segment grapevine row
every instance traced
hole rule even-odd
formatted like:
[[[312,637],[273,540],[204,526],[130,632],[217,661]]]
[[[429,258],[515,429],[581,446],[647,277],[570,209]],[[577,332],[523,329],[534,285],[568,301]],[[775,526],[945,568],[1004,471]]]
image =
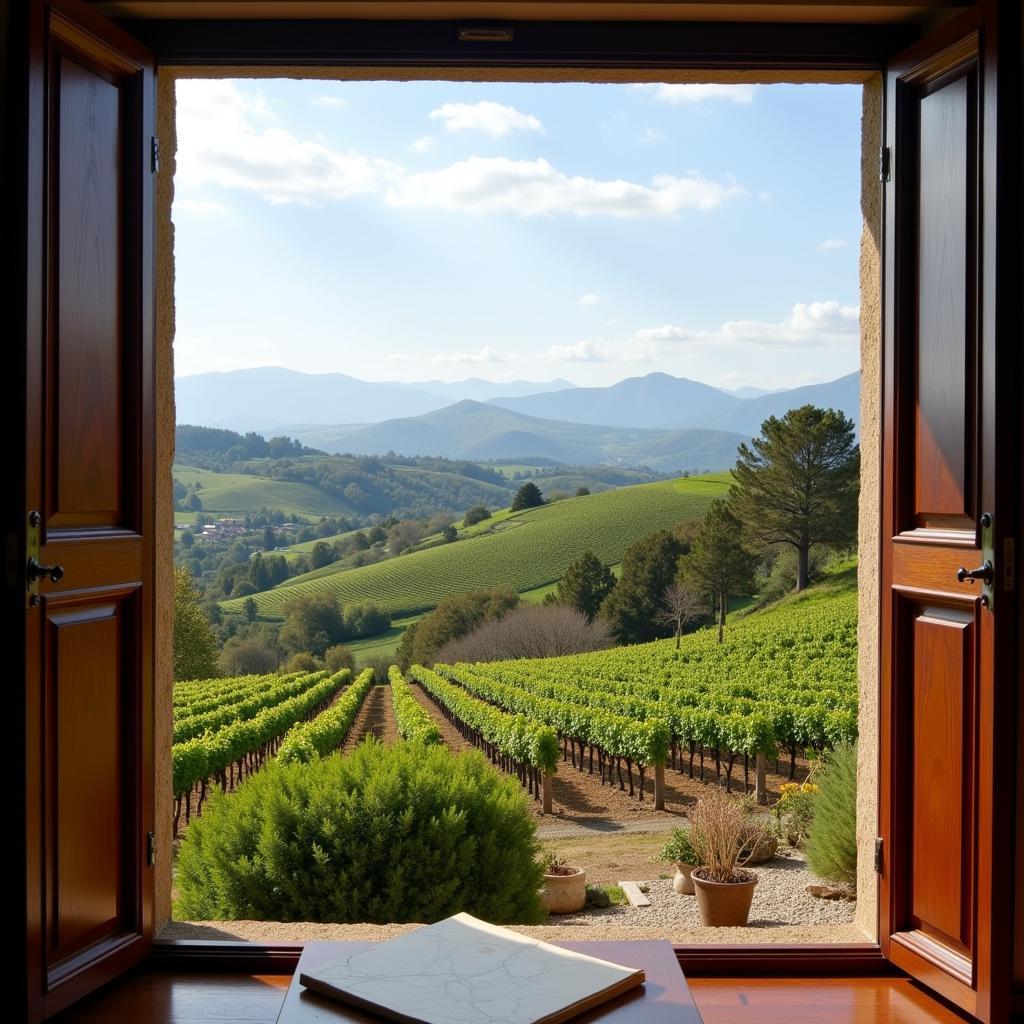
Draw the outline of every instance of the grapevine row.
[[[285,763],[300,762],[307,763],[340,748],[349,730],[374,682],[374,673],[372,669],[365,669],[346,692],[327,710],[309,722],[300,723],[293,727],[284,738],[278,750],[278,758]]]
[[[550,814],[550,777],[556,769],[559,755],[558,739],[552,729],[522,715],[508,714],[475,698],[434,671],[415,665],[410,670],[410,674],[438,706],[445,718],[455,726],[466,739],[485,751],[492,762],[506,772],[515,773],[533,797],[540,799],[543,784],[544,812]]]
[[[242,721],[253,718],[259,713],[307,690],[327,677],[328,673],[324,671],[317,671],[298,676],[268,677],[275,682],[237,702],[221,705],[211,710],[175,722],[173,742],[180,743],[209,731],[215,731],[234,721]]]
[[[326,704],[350,679],[350,670],[344,669],[330,677],[323,679],[307,690],[259,713],[249,720],[230,723],[218,730],[174,745],[172,749],[172,781],[175,800],[174,830],[176,834],[183,803],[186,823],[191,819],[191,790],[200,785],[198,812],[205,798],[208,780],[215,779],[223,790],[261,766],[268,757],[276,753],[278,742],[293,725],[318,713]]]
[[[392,703],[399,734],[405,740],[434,744],[440,742],[441,734],[433,720],[414,697],[410,686],[397,666],[391,665],[389,671],[389,678],[392,696]]]
[[[196,714],[201,714],[220,706],[240,701],[263,688],[296,678],[300,673],[271,673],[273,674],[252,675],[175,684],[173,701],[175,722],[184,720]]]
[[[590,747],[590,768],[593,772],[593,753],[597,752],[601,782],[614,785],[616,776],[621,790],[626,788],[621,768],[625,762],[630,796],[636,795],[633,782],[633,765],[637,767],[640,781],[639,798],[643,799],[646,768],[665,764],[670,739],[668,725],[660,719],[639,720],[590,706],[578,699],[570,699],[568,687],[563,699],[555,701],[506,684],[461,665],[456,669],[439,664],[435,669],[439,675],[462,686],[470,693],[496,706],[549,726],[573,748],[573,765],[576,766],[575,748],[579,744],[579,768],[583,767],[583,748]],[[562,755],[566,756],[563,742]]]

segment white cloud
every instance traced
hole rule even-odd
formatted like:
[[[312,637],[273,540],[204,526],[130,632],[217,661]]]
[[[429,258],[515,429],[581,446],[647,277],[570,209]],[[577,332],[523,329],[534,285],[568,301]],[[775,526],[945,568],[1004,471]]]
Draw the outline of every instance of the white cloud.
[[[580,296],[578,300],[578,304],[585,307],[599,304],[601,301],[601,297],[595,293],[589,292]]]
[[[413,362],[422,361],[437,364],[455,365],[474,364],[501,363],[508,362],[510,358],[491,346],[485,346],[476,352],[456,352],[438,353],[427,356],[414,355],[400,352],[390,354],[386,357],[389,362]]]
[[[431,357],[431,361],[440,364],[472,364],[499,363],[508,361],[506,356],[491,346],[485,346],[476,352],[460,352],[440,353]]]
[[[222,215],[228,212],[226,207],[219,203],[207,200],[175,199],[173,206],[173,212],[181,211],[200,215],[214,214]]]
[[[696,346],[764,346],[780,348],[827,348],[856,347],[859,343],[859,308],[833,301],[797,303],[780,322],[752,320],[727,321],[716,329],[696,329],[669,323],[637,330],[631,337],[619,341],[587,340],[570,345],[553,345],[545,355],[549,360],[575,362],[651,362]]]
[[[513,107],[490,101],[483,100],[476,103],[445,103],[430,113],[428,117],[442,122],[448,132],[478,131],[495,138],[502,137],[516,130],[544,133],[543,126],[539,119],[532,115],[522,113]]]
[[[665,133],[649,126],[645,126],[643,139],[644,143],[649,144],[663,141],[668,137]]]
[[[735,181],[711,181],[692,171],[683,176],[657,175],[649,185],[623,180],[605,180],[569,175],[542,158],[527,160],[473,156],[433,171],[414,173],[395,163],[353,150],[334,150],[324,139],[301,139],[278,125],[260,93],[242,89],[230,80],[187,80],[177,83],[178,113],[177,181],[184,189],[214,186],[254,193],[273,203],[313,204],[376,195],[391,206],[440,209],[476,214],[509,213],[524,217],[570,213],[580,217],[600,215],[622,218],[672,218],[690,210],[710,210],[747,193]]]
[[[394,177],[401,170],[386,161],[373,159],[353,151],[337,152],[322,142],[299,139],[273,124],[274,118],[260,94],[242,90],[229,80],[178,81],[177,85],[178,140],[177,177],[184,186],[214,185],[253,192],[274,203],[312,203],[325,200],[337,200],[377,191],[382,181]]]
[[[827,239],[818,244],[818,251],[825,252],[836,251],[847,247],[847,241],[842,239]]]
[[[571,213],[579,217],[605,215],[620,218],[674,217],[686,210],[710,210],[746,193],[744,189],[734,183],[717,183],[693,173],[684,177],[658,175],[649,186],[622,180],[601,180],[564,174],[544,159],[514,160],[503,157],[473,157],[439,170],[410,175],[386,191],[386,201],[394,206],[437,208],[480,214],[511,213],[524,217]]]
[[[744,105],[752,103],[758,86],[745,84],[731,85],[705,83],[695,84],[677,84],[659,83],[639,88],[652,92],[656,100],[676,105],[697,104],[712,100],[722,100]]]
[[[342,97],[327,95],[322,95],[310,98],[309,103],[316,107],[330,109],[340,109],[348,106],[348,101]]]
[[[421,136],[415,140],[410,146],[411,150],[417,153],[425,153],[434,149],[436,145],[436,139],[431,136]]]

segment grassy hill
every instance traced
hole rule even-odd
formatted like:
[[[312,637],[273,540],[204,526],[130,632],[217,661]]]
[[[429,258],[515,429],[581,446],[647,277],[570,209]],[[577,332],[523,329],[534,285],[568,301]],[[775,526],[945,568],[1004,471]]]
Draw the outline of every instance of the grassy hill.
[[[683,637],[679,651],[673,639],[615,648],[595,653],[485,665],[480,668],[485,674],[500,673],[503,664],[511,664],[519,677],[526,673],[539,679],[557,679],[579,685],[589,676],[664,688],[665,692],[721,683],[822,688],[843,695],[836,707],[857,708],[857,568],[854,560],[832,566],[817,585],[741,616],[730,617],[726,626],[724,643],[718,644],[716,627],[700,629]]]
[[[220,473],[175,463],[172,470],[173,477],[186,486],[198,482],[202,485],[199,495],[205,512],[217,516],[231,516],[240,517],[257,511],[262,507],[281,510],[287,516],[317,517],[324,515],[352,515],[353,510],[337,498],[309,484],[278,480],[245,474]],[[194,519],[194,513],[188,513],[187,519]]]
[[[339,570],[330,566],[292,579],[274,589],[254,596],[260,616],[281,617],[288,602],[299,593],[328,592],[344,603],[375,602],[397,616],[407,616],[433,608],[442,598],[479,588],[507,585],[522,593],[544,587],[560,577],[570,562],[589,549],[607,564],[619,562],[626,547],[636,539],[685,518],[701,516],[711,501],[727,492],[731,477],[725,473],[638,485],[571,499],[514,514],[500,515],[482,525],[475,536],[364,567]],[[241,599],[223,602],[226,611],[241,610]]]

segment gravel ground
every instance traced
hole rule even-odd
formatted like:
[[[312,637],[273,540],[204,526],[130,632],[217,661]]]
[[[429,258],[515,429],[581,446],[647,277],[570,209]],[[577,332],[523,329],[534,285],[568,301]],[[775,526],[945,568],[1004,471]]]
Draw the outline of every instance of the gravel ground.
[[[818,899],[806,893],[806,885],[820,881],[807,868],[801,856],[789,856],[752,868],[758,877],[749,918],[749,926],[766,929],[787,925],[852,924],[855,914],[854,901]],[[629,906],[590,910],[574,915],[558,915],[558,923],[565,926],[613,924],[629,928],[640,927],[671,931],[675,929],[700,927],[700,920],[695,897],[678,895],[673,891],[671,879],[656,879],[644,882],[650,889],[646,894],[652,906],[635,908]]]
[[[702,928],[694,896],[676,895],[669,879],[646,880],[651,907],[635,908],[629,906],[587,910],[578,914],[551,916],[547,925],[514,929],[546,940],[621,939],[665,939],[680,943],[740,943],[761,942],[795,943],[864,942],[866,937],[853,925],[855,902],[819,899],[806,894],[806,886],[817,881],[797,854],[754,868],[758,876],[748,928]],[[419,926],[415,925],[343,925],[236,921],[232,922],[172,922],[161,932],[161,938],[226,939],[297,941],[320,939],[384,940]]]
[[[588,838],[603,836],[633,834],[657,834],[668,833],[685,824],[677,818],[653,819],[622,822],[616,822],[605,819],[578,819],[574,821],[553,819],[553,816],[544,816],[537,828],[537,837],[542,840],[557,839]]]

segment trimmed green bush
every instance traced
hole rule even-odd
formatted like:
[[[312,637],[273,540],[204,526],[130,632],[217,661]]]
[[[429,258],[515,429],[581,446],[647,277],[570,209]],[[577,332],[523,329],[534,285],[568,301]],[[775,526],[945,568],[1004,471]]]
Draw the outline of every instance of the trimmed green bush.
[[[348,756],[334,755],[307,764],[274,762],[245,781],[233,795],[215,793],[200,819],[193,821],[182,844],[178,864],[178,918],[196,920],[265,920],[351,923],[432,922],[463,910],[495,924],[537,923],[546,917],[538,895],[543,876],[537,861],[536,826],[518,780],[497,774],[477,751],[455,756],[444,747],[409,744],[382,745],[370,739]]]
[[[821,772],[816,776],[819,790],[814,799],[814,814],[810,825],[806,847],[806,854],[809,866],[819,876],[849,886],[855,885],[857,860],[856,827],[857,750],[855,744],[841,743],[825,755]]]

